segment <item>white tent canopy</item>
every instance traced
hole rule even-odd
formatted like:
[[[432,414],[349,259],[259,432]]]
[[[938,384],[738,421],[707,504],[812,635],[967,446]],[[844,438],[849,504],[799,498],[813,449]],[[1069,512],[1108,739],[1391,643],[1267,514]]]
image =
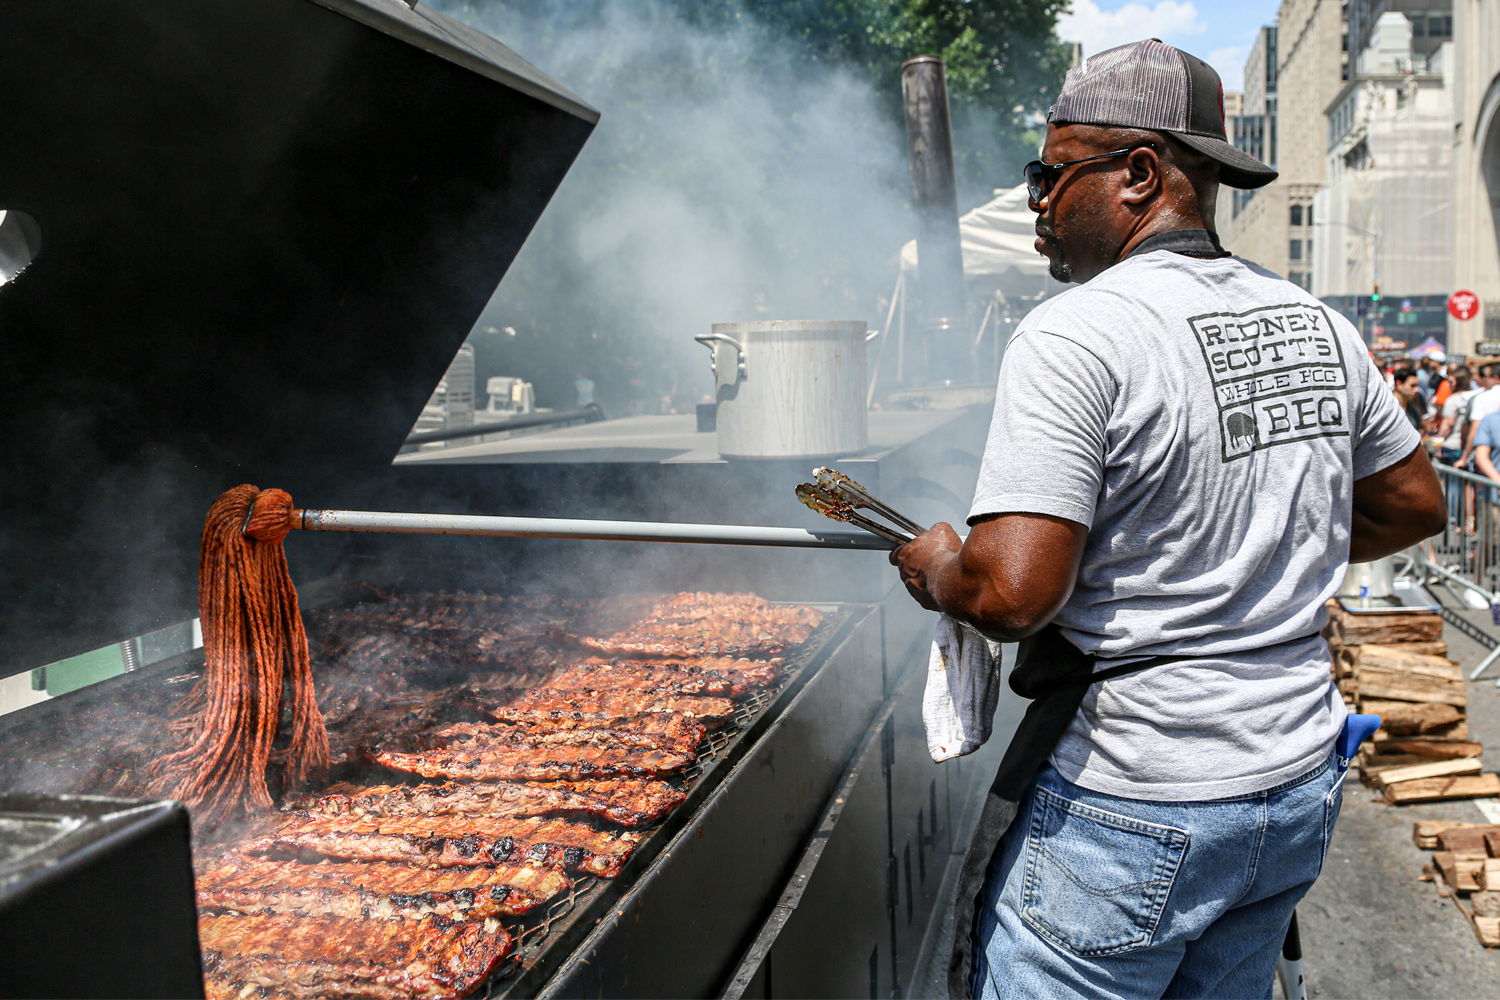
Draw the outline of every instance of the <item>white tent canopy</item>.
[[[965,276],[971,289],[987,294],[998,291],[1008,296],[1034,297],[1046,290],[1056,291],[1061,288],[1047,276],[1048,260],[1034,249],[1036,215],[1028,208],[1027,187],[1023,184],[1011,189],[999,191],[993,200],[966,213],[960,219],[960,235]],[[908,280],[917,278],[918,259],[916,241],[912,240],[901,249],[900,271]]]

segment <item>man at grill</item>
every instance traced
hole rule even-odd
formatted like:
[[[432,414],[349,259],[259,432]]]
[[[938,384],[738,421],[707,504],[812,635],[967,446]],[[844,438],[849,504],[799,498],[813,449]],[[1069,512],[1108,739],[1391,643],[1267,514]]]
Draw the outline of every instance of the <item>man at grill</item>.
[[[891,556],[915,599],[959,622],[956,642],[1022,641],[1010,685],[1033,701],[997,775],[962,873],[950,991],[954,997],[1269,997],[1277,957],[1295,906],[1320,872],[1339,805],[1346,757],[1333,752],[1347,713],[1331,682],[1327,646],[1318,634],[1348,563],[1384,557],[1442,529],[1446,519],[1441,489],[1418,438],[1348,323],[1301,289],[1220,247],[1213,223],[1218,186],[1261,187],[1276,173],[1226,142],[1218,76],[1204,62],[1152,39],[1093,56],[1070,71],[1050,117],[1041,159],[1026,168],[1040,251],[1058,280],[1080,285],[1042,304],[1021,322],[1007,349],[966,541],[940,523]],[[950,649],[949,670],[994,661]],[[976,696],[955,710],[980,713],[995,700]]]

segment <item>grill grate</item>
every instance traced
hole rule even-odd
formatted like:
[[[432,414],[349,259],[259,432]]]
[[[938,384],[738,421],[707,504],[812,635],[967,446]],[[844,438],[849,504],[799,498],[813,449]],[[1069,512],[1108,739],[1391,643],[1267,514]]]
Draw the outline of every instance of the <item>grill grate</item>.
[[[754,691],[737,702],[732,722],[719,730],[708,733],[699,746],[696,760],[680,773],[679,787],[687,791],[755,720],[806,668],[843,624],[847,616],[829,611],[820,626],[802,647],[788,657],[787,666],[774,686]],[[488,999],[503,995],[518,975],[529,967],[550,944],[555,926],[603,892],[611,880],[588,876],[576,882],[571,890],[551,902],[540,917],[527,915],[518,926],[510,925],[514,942],[511,952],[487,982],[484,990],[474,995]],[[661,832],[659,827],[651,829],[636,848],[638,852]]]

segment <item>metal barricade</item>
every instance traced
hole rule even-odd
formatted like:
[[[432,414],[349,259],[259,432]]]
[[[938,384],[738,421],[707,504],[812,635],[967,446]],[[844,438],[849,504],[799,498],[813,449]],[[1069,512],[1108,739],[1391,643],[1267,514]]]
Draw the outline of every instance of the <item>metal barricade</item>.
[[[1494,624],[1500,627],[1500,482],[1446,465],[1435,464],[1448,502],[1448,523],[1443,532],[1407,550],[1414,563],[1413,570],[1426,583],[1442,581],[1455,591],[1472,593],[1489,607]],[[1470,679],[1478,679],[1500,656],[1499,645],[1471,671]]]

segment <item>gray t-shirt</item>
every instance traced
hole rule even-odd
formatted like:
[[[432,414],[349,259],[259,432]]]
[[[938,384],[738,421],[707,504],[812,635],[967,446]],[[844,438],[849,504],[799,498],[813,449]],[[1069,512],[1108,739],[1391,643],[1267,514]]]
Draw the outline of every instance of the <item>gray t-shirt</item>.
[[[1070,781],[1107,794],[1168,801],[1223,798],[1267,789],[1309,770],[1327,756],[1346,711],[1331,683],[1327,647],[1316,635],[1347,567],[1354,482],[1407,457],[1420,442],[1349,323],[1301,289],[1240,258],[1196,259],[1160,249],[1127,259],[1093,280],[1043,303],[1020,323],[1004,356],[990,434],[970,516],[1030,511],[1074,520],[1090,528],[1075,590],[1055,619],[1073,644],[1118,663],[1149,656],[1193,653],[1196,658],[1095,684],[1052,759]]]

